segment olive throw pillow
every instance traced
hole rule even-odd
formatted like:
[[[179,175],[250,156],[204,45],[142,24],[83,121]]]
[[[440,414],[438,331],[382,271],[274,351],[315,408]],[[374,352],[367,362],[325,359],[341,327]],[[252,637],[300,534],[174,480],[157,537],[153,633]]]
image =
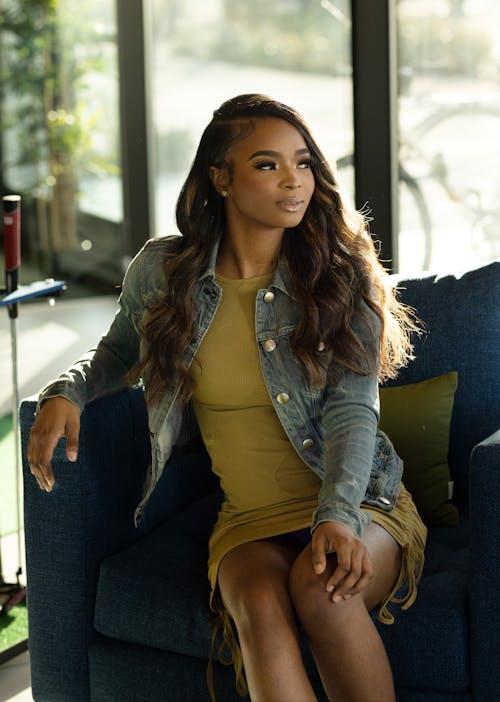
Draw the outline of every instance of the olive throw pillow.
[[[429,526],[456,526],[458,522],[458,511],[449,499],[449,481],[451,480],[448,459],[449,435],[454,396],[457,386],[458,376],[455,371],[414,384],[381,388],[380,393],[381,416],[380,427],[390,438],[404,463],[403,482],[411,494],[423,521]]]

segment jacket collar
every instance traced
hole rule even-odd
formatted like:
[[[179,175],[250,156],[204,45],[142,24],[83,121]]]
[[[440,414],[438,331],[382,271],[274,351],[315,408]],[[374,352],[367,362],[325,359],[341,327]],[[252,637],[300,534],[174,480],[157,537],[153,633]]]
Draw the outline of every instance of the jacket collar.
[[[286,263],[282,260],[280,260],[275,271],[269,287],[272,287],[280,290],[288,296],[294,299],[295,297],[291,289],[291,285],[286,283],[289,281],[289,275]],[[201,281],[208,279],[215,281],[216,271],[215,272],[217,256],[220,244],[220,237],[213,247],[210,256],[206,269],[202,274],[199,279]]]

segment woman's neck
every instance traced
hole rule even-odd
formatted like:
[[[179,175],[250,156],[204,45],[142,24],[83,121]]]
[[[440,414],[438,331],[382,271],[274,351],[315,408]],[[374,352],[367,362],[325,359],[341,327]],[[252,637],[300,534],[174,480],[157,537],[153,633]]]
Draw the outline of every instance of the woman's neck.
[[[242,279],[262,276],[273,273],[281,247],[283,232],[274,234],[267,231],[264,235],[240,236],[234,236],[224,235],[220,245],[216,265],[216,272],[226,278]]]

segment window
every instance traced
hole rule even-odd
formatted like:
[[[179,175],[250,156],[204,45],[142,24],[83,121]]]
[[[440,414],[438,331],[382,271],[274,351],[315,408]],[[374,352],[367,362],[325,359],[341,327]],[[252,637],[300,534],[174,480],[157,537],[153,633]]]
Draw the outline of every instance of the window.
[[[151,67],[153,131],[154,135],[156,235],[175,233],[174,217],[176,200],[187,173],[202,130],[210,120],[212,112],[223,101],[238,94],[253,92],[266,93],[298,109],[306,119],[326,156],[333,164],[339,155],[352,152],[352,99],[349,1],[269,0],[207,0],[203,3],[193,0],[165,2],[154,0],[152,13],[153,45]]]
[[[89,277],[102,283],[119,282],[122,270],[115,263],[120,259],[121,245],[118,226],[123,218],[120,175],[117,54],[114,3],[95,0],[59,0],[52,2],[30,2],[10,0],[4,3],[0,24],[2,43],[2,179],[6,188],[23,195],[23,261],[33,263],[35,276],[56,274],[75,279]]]
[[[500,207],[500,94],[499,86],[500,68],[500,4],[495,0],[398,0],[400,172],[400,219],[399,248],[400,270],[406,273],[423,269],[438,270],[464,269],[480,265],[500,255],[500,237],[498,230]]]

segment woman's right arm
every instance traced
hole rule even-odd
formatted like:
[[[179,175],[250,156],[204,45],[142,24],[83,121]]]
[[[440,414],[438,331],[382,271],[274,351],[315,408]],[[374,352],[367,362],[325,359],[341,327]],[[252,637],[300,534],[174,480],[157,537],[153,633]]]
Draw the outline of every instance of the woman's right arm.
[[[64,437],[66,438],[66,452],[68,459],[73,462],[77,460],[80,425],[80,412],[77,406],[62,396],[56,396],[48,399],[41,408],[31,430],[27,453],[28,460],[31,472],[36,479],[40,488],[49,492],[53,489],[54,477],[51,464],[53,452],[59,440]]]
[[[54,483],[51,461],[54,449],[60,439],[66,437],[66,453],[70,461],[77,460],[80,414],[85,405],[98,397],[111,393],[125,385],[125,376],[136,362],[139,354],[140,338],[137,325],[144,308],[144,297],[141,289],[144,279],[143,267],[146,256],[146,245],[130,264],[123,282],[122,292],[119,298],[119,308],[108,331],[102,338],[96,348],[86,354],[57,379],[42,390],[39,397],[35,421],[32,428],[28,448],[28,459],[31,471],[42,489],[50,491]],[[149,283],[153,282],[154,276],[149,276]]]

